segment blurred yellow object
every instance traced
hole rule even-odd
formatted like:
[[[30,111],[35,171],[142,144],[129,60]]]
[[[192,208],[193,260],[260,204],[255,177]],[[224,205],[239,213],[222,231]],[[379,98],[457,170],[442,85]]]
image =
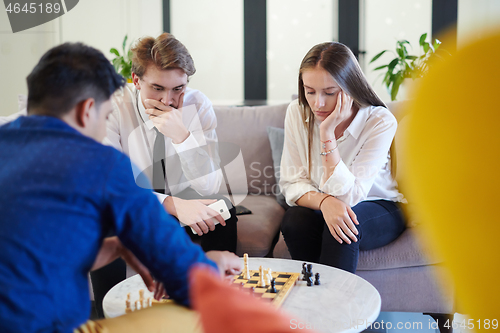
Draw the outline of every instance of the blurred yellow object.
[[[411,122],[406,136],[404,152],[406,181],[402,184],[409,199],[417,208],[419,220],[426,232],[424,236],[427,249],[442,256],[453,277],[460,310],[468,314],[475,331],[493,329],[495,321],[498,330],[500,318],[500,236],[500,214],[495,207],[500,206],[500,85],[500,31],[487,37],[464,46],[443,62],[433,64],[410,103]]]
[[[178,305],[172,302],[157,304],[155,306],[132,312],[123,316],[95,321],[88,321],[77,329],[72,333],[129,333],[127,332],[141,333],[203,333],[203,330],[198,313],[183,306]]]

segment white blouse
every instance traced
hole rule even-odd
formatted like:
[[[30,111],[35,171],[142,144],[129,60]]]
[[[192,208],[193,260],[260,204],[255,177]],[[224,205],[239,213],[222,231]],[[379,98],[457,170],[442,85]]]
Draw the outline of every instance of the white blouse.
[[[327,193],[341,200],[352,207],[363,200],[377,200],[382,199],[400,202],[405,200],[397,189],[397,184],[391,175],[389,150],[397,128],[397,121],[390,111],[383,107],[373,106],[360,109],[342,137],[337,140],[341,160],[335,168],[333,173],[328,179],[324,179],[324,170],[320,156],[321,146],[319,128],[319,122],[314,127],[312,148],[311,152],[312,166],[311,178],[308,172],[308,135],[302,120],[302,108],[296,99],[288,107],[285,120],[285,139],[280,171],[280,185],[288,204],[294,207],[299,198],[311,191]]]

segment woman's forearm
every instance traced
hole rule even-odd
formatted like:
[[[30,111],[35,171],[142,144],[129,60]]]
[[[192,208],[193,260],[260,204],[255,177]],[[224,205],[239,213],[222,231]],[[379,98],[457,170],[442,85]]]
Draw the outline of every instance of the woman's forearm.
[[[310,191],[305,194],[299,198],[296,202],[297,205],[300,206],[316,210],[320,210],[320,205],[325,198],[329,196],[328,194],[314,191]]]

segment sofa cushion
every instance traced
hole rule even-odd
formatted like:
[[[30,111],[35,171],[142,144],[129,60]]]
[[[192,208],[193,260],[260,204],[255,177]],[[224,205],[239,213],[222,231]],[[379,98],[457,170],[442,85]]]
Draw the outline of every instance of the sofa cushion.
[[[279,184],[280,178],[280,167],[284,144],[284,129],[269,126],[267,129],[268,134],[272,153],[273,164],[276,183]],[[290,207],[286,202],[285,198],[281,191],[281,189],[278,185],[274,193],[276,197],[277,202],[286,210]]]
[[[231,192],[242,194],[246,193],[271,195],[275,192],[277,187],[274,174],[271,148],[266,130],[268,126],[279,127],[283,128],[286,111],[288,104],[272,106],[242,107],[220,106],[214,106],[218,124],[216,130],[220,146],[224,147],[225,143],[229,143],[237,146],[241,149],[245,171],[238,168],[233,168],[227,172],[227,177],[231,183],[237,183],[241,186],[231,186]],[[245,176],[247,182],[239,182],[234,180]]]
[[[273,250],[273,257],[276,258],[288,259],[292,259],[285,242],[284,239],[283,235],[280,231],[280,233],[278,241]]]
[[[270,252],[274,238],[278,234],[281,221],[284,215],[284,210],[277,202],[274,196],[258,195],[248,195],[240,204],[244,206],[252,211],[252,214],[238,216],[238,229],[237,254],[240,256],[247,252],[249,256],[257,256],[261,257],[265,256]]]
[[[436,278],[447,278],[447,271],[440,265],[428,265],[422,266],[370,271],[362,271],[358,270],[356,274],[371,283],[377,290],[380,294],[382,302],[381,311],[388,312],[452,313],[454,313],[454,293],[449,284],[440,283]],[[414,330],[415,333],[420,330]]]
[[[411,267],[435,264],[442,262],[440,258],[428,256],[428,254],[422,251],[422,246],[418,240],[419,235],[421,232],[419,226],[407,229],[393,242],[383,247],[368,251],[360,251],[357,270],[371,270],[388,269],[404,267]]]

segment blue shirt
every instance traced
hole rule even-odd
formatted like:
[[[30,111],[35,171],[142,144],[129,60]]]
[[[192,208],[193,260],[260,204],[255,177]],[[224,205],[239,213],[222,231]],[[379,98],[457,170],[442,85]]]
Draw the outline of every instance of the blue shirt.
[[[51,117],[32,116],[20,118],[0,128],[0,332],[70,332],[88,319],[90,312],[90,305],[87,274],[92,266],[104,237],[109,230],[114,231],[124,245],[136,255],[165,286],[172,298],[183,304],[188,304],[187,273],[193,264],[202,263],[217,266],[204,255],[200,247],[192,243],[184,230],[174,218],[168,215],[153,193],[136,185],[133,176],[131,163],[128,157],[113,148],[105,146],[83,135],[59,119]]]

